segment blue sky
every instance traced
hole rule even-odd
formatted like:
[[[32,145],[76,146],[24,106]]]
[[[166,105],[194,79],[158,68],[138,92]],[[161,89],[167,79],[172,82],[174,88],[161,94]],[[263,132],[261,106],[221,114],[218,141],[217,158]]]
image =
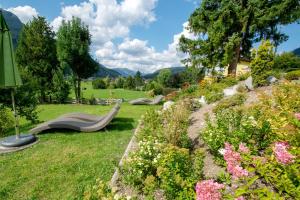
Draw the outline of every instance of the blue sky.
[[[193,37],[182,26],[196,7],[199,1],[191,0],[84,0],[86,1],[73,0],[2,0],[0,6],[13,12],[24,22],[28,21],[33,16],[38,14],[46,17],[49,22],[56,30],[63,19],[69,19],[72,15],[81,17],[85,23],[89,25],[93,38],[92,53],[100,62],[109,67],[125,67],[146,72],[150,72],[160,68],[179,66],[182,55],[176,51],[179,36],[183,34],[189,37]],[[289,40],[278,47],[278,52],[289,51],[294,49],[300,47],[300,24],[292,24],[281,29],[289,35]]]

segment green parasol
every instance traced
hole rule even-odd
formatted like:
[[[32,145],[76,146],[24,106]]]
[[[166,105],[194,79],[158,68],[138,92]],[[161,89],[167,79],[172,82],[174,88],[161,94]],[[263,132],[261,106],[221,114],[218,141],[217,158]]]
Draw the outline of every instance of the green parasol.
[[[16,137],[8,137],[1,142],[1,145],[9,147],[13,147],[16,145],[21,145],[28,144],[28,140],[33,140],[33,136],[24,135],[20,136],[19,130],[19,126],[18,117],[15,107],[15,101],[14,96],[15,88],[22,85],[21,79],[15,60],[12,39],[11,34],[5,20],[1,10],[0,11],[0,88],[11,88],[12,103],[15,119],[15,123]]]

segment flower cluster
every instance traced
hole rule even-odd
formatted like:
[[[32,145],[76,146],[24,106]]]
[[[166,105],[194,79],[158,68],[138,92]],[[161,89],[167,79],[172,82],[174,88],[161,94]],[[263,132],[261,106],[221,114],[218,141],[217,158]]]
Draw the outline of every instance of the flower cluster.
[[[273,151],[278,162],[279,162],[283,164],[288,164],[292,162],[293,162],[293,160],[295,156],[294,156],[287,151],[287,150],[289,147],[288,143],[286,142],[276,142],[274,146],[274,147]]]
[[[198,182],[196,186],[196,188],[197,200],[220,200],[221,198],[221,193],[217,190],[219,190],[224,188],[224,185],[213,181],[214,180],[203,180],[205,181]]]
[[[239,147],[239,151],[242,153],[249,153],[250,152],[248,148],[242,143],[240,143]]]
[[[295,117],[300,121],[300,113],[295,113]]]
[[[240,153],[234,151],[232,146],[228,143],[225,143],[225,149],[224,158],[226,162],[227,166],[227,171],[235,178],[239,178],[244,176],[248,176],[248,171],[244,169],[240,166],[241,162],[241,158]],[[244,152],[248,152],[249,151],[247,147],[246,147],[242,144],[240,144],[240,151]]]

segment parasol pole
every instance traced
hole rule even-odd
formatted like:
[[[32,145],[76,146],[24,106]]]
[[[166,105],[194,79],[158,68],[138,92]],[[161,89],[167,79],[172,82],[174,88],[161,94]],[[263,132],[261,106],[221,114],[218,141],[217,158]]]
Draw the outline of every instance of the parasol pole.
[[[12,103],[13,109],[15,120],[15,125],[16,139],[19,139],[20,138],[19,127],[19,123],[17,113],[15,106],[15,101],[14,94],[15,90],[14,87],[11,91]]]

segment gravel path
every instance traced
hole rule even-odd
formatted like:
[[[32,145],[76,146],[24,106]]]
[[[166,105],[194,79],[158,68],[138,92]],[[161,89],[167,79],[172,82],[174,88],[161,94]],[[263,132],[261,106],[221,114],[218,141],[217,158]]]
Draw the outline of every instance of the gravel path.
[[[188,129],[188,134],[189,136],[192,140],[194,144],[194,148],[204,148],[205,150],[204,167],[203,169],[205,178],[208,179],[213,178],[211,179],[217,178],[218,174],[225,171],[224,170],[224,169],[214,163],[213,156],[208,150],[207,146],[205,144],[201,138],[199,138],[199,134],[205,127],[205,119],[207,114],[211,115],[213,114],[212,110],[217,104],[218,103],[214,103],[212,104],[206,105],[201,108],[198,110],[192,113],[190,117],[191,123],[190,127]]]

